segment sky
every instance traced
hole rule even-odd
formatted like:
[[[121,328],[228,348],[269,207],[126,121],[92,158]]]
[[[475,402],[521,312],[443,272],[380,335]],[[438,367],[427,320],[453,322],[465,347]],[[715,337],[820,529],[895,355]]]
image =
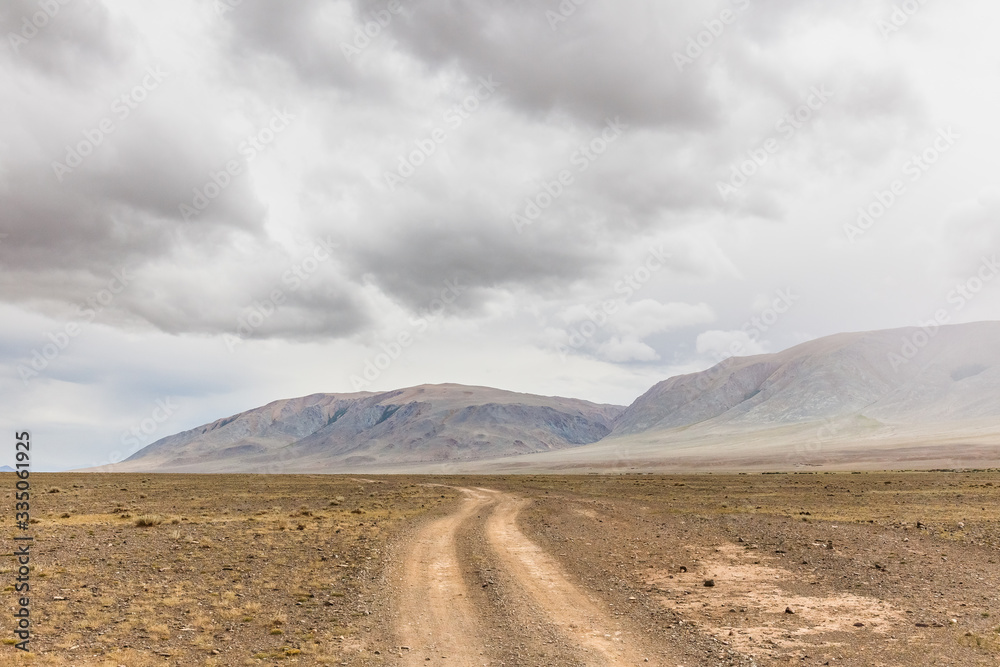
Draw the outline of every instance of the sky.
[[[727,356],[772,352],[837,332],[1000,319],[998,248],[1000,201],[1000,46],[994,36],[1000,5],[982,0],[927,1],[627,0],[303,0],[289,4],[259,0],[7,0],[0,8],[0,422],[7,434],[31,430],[36,470],[59,470],[117,462],[161,437],[276,400],[320,392],[381,391],[427,383],[453,382],[626,405],[659,380],[709,367]]]

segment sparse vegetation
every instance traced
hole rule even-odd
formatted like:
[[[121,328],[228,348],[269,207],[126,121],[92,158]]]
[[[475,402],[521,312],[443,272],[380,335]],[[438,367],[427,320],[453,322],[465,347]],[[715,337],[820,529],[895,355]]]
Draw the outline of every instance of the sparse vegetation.
[[[150,527],[157,526],[163,523],[163,517],[155,514],[146,514],[139,516],[135,519],[134,524],[138,527]]]
[[[374,584],[371,577],[383,565],[377,557],[391,532],[440,503],[428,501],[441,495],[441,489],[393,481],[380,483],[388,502],[359,520],[347,510],[368,498],[372,485],[340,477],[269,477],[265,488],[254,476],[143,475],[139,497],[140,479],[136,475],[38,474],[31,475],[41,489],[60,488],[60,492],[43,494],[32,508],[43,521],[32,528],[37,543],[46,547],[36,553],[32,603],[38,611],[32,642],[35,665],[84,665],[148,667],[165,664],[230,665],[286,663],[335,665],[355,655],[358,647],[341,639],[359,634],[370,617],[352,615]],[[0,585],[13,595],[12,572],[7,565],[0,569]],[[7,614],[0,622],[0,636],[10,638],[14,619]],[[0,529],[10,532],[11,516],[0,515]],[[14,649],[4,644],[0,664],[6,664]],[[326,506],[335,497],[346,507]],[[297,517],[288,532],[290,514]],[[254,651],[268,657],[253,660]],[[308,634],[296,628],[317,628]]]
[[[807,655],[837,657],[829,664],[863,664],[868,651],[901,651],[912,643],[928,656],[946,656],[957,664],[984,665],[997,658],[996,612],[983,598],[996,588],[1000,528],[994,510],[1000,503],[996,472],[742,475],[523,477],[464,479],[377,478],[371,481],[325,476],[269,477],[265,488],[254,476],[147,476],[141,486],[146,499],[124,496],[119,489],[140,486],[136,475],[37,474],[41,488],[62,488],[37,500],[37,573],[33,588],[39,612],[35,638],[36,665],[283,664],[361,664],[392,646],[386,606],[392,593],[379,578],[388,562],[388,540],[420,517],[454,508],[458,492],[442,484],[505,488],[533,501],[521,514],[525,532],[618,614],[639,618],[654,635],[673,637],[675,618],[696,621],[691,645],[700,647],[713,623],[727,623],[737,634],[717,637],[736,648],[742,627],[759,643],[757,665],[781,664],[798,655],[780,635],[761,634],[768,623],[809,624],[809,610],[792,602],[795,613],[777,621],[747,613],[697,604],[656,608],[657,601],[732,594],[733,585],[724,572],[705,571],[718,545],[730,543],[776,572],[791,572],[780,585],[808,599],[844,594],[883,600],[905,617],[888,625],[898,642],[887,645],[879,632],[888,619],[848,618],[836,651],[812,645]],[[483,595],[493,595],[495,575],[483,558],[468,576],[483,576]],[[703,652],[676,664],[702,664]],[[12,618],[3,618],[0,633],[10,635]],[[10,518],[0,515],[0,525],[11,528]],[[885,664],[917,664],[899,658]],[[690,580],[689,596],[679,585]]]

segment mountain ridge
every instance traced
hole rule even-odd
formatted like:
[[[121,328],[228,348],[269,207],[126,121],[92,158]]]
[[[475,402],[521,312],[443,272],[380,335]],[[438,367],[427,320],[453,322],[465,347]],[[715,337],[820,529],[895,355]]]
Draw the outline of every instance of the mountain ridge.
[[[572,447],[596,441],[611,432],[614,420],[625,407],[448,383],[377,392],[318,394],[279,400],[156,441],[113,468],[121,471],[155,469],[181,471],[188,469],[209,472],[234,472],[249,468],[280,469],[289,466],[354,466],[381,462],[412,463],[470,460],[487,456],[510,455]]]
[[[471,471],[547,469],[619,469],[626,460],[646,468],[670,461],[734,462],[748,459],[810,466],[821,450],[826,465],[839,453],[851,460],[859,447],[944,447],[949,443],[976,448],[978,461],[993,447],[1000,458],[1000,321],[926,328],[911,328],[837,334],[808,341],[775,353],[729,358],[703,371],[670,377],[654,385],[626,407],[453,384],[426,385],[382,392],[323,394],[280,400],[161,440],[136,453],[115,469],[203,469],[207,471],[273,470],[370,471],[384,470]]]

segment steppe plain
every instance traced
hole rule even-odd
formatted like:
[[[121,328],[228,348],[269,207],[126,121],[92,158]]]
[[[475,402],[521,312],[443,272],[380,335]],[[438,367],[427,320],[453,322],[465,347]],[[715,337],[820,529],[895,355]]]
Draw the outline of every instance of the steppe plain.
[[[13,649],[13,616],[2,615],[0,663],[35,665],[532,665],[859,665],[996,665],[1000,655],[1000,470],[969,471],[663,475],[410,476],[90,474],[32,474],[34,555],[31,593],[34,630],[31,656]],[[0,570],[8,610],[14,609],[14,567],[9,557]],[[1,474],[10,510],[2,520],[11,546],[14,475]]]

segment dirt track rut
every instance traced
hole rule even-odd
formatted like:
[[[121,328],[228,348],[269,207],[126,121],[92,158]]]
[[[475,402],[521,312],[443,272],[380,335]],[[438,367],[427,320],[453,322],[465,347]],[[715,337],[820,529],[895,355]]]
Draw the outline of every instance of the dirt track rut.
[[[454,513],[426,524],[411,542],[401,566],[401,583],[396,588],[396,635],[400,642],[398,665],[432,664],[461,666],[510,664],[499,655],[519,655],[512,647],[523,646],[530,628],[545,628],[548,635],[559,636],[564,656],[557,664],[614,666],[659,664],[636,631],[611,616],[597,599],[575,585],[557,561],[523,534],[517,524],[518,513],[529,502],[512,495],[488,489],[463,488],[464,497]],[[465,573],[473,569],[462,560],[458,539],[459,531],[470,522],[480,522],[483,530],[471,532],[482,536],[485,546],[510,585],[505,588],[510,594],[502,601],[505,608],[515,608],[518,622],[500,634],[495,609],[472,601],[482,598],[471,594]],[[487,636],[487,628],[503,636]],[[530,657],[514,664],[532,664]]]
[[[415,538],[404,563],[402,583],[398,591],[398,633],[401,643],[401,664],[408,665],[426,664],[428,658],[439,664],[472,666],[485,664],[476,612],[469,600],[461,571],[455,537],[459,526],[491,500],[489,494],[464,489],[465,497],[455,513],[432,522],[423,528]]]

